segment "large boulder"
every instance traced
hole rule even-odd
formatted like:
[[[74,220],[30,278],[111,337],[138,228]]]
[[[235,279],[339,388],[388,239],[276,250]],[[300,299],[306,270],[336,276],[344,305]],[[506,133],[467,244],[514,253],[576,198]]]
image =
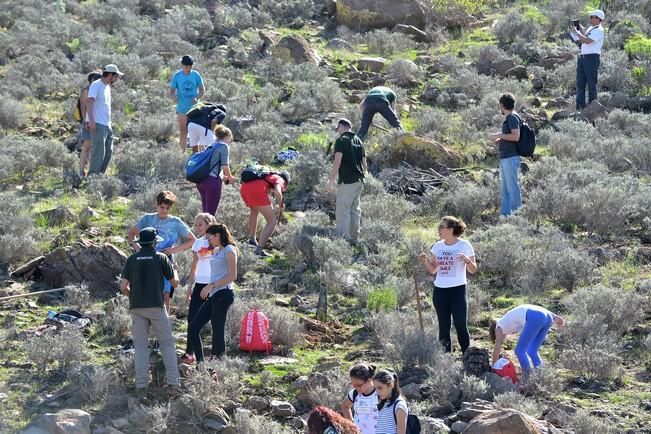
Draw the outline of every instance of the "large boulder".
[[[296,64],[307,63],[319,64],[321,59],[314,49],[309,44],[305,38],[299,35],[287,35],[280,40],[272,49],[272,57],[287,62]]]
[[[91,434],[90,424],[91,422],[91,415],[83,410],[77,409],[65,409],[55,413],[47,413],[39,416],[20,434]]]
[[[425,12],[423,6],[416,0],[337,0],[337,19],[340,24],[345,25],[354,29],[363,28],[374,28],[383,27],[392,28],[399,24],[411,25],[419,28],[423,28],[425,23]]]
[[[555,433],[560,432],[547,422],[538,420],[518,411],[511,409],[501,409],[501,408],[481,413],[476,417],[467,425],[463,431],[464,434],[540,434]]]
[[[40,271],[46,283],[51,286],[57,287],[88,282],[91,295],[102,295],[102,293],[114,293],[118,288],[117,278],[121,272],[127,257],[127,255],[114,245],[107,243],[99,245],[86,240],[80,240],[73,246],[60,247],[47,254],[39,266]]]

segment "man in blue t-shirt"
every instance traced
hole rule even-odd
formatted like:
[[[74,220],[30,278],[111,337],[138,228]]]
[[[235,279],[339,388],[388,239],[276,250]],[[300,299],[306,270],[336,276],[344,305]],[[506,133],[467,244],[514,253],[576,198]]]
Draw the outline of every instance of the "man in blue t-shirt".
[[[184,55],[181,59],[182,69],[175,72],[170,83],[170,95],[176,102],[176,111],[180,132],[179,144],[182,152],[186,151],[188,133],[187,128],[187,119],[186,114],[189,110],[204,94],[206,89],[201,75],[193,69],[193,59],[188,55]]]
[[[161,239],[156,245],[156,251],[166,254],[174,264],[173,254],[177,253],[191,248],[196,238],[187,225],[179,218],[169,214],[171,207],[176,203],[176,195],[170,191],[162,191],[156,196],[157,213],[147,213],[139,219],[135,226],[130,229],[127,235],[127,239],[136,252],[141,248],[134,240],[139,231],[146,227],[152,227],[157,230],[157,234]],[[173,297],[174,289],[168,280],[165,280],[164,289],[164,300],[166,309],[169,313],[170,299]]]

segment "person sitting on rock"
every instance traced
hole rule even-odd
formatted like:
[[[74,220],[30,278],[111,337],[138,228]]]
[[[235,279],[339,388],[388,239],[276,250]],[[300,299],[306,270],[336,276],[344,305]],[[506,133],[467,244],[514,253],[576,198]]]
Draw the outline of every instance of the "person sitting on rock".
[[[170,215],[170,210],[176,202],[176,195],[170,191],[161,191],[156,198],[156,213],[148,213],[141,217],[135,225],[128,231],[127,238],[135,251],[138,251],[140,247],[134,240],[136,234],[145,227],[154,227],[157,231],[162,240],[157,246],[157,250],[167,255],[174,265],[174,254],[191,248],[196,238],[187,225],[178,217]],[[164,289],[165,295],[165,306],[169,313],[170,301],[174,293],[174,288],[166,280]],[[184,241],[178,245],[179,239]]]
[[[360,430],[353,423],[334,411],[324,406],[316,406],[310,413],[307,420],[307,424],[308,434],[360,434]]]
[[[367,94],[360,106],[362,112],[361,119],[361,125],[357,133],[360,139],[364,140],[372,123],[374,115],[379,112],[389,123],[394,128],[403,131],[402,125],[396,114],[396,95],[389,87],[379,86],[371,89]]]
[[[492,320],[489,329],[490,338],[495,344],[492,359],[493,365],[500,357],[502,344],[507,336],[521,333],[514,351],[519,361],[524,376],[531,372],[530,357],[535,369],[543,365],[539,354],[539,350],[543,343],[552,325],[563,326],[565,322],[563,318],[537,305],[523,304],[510,310],[498,320]]]

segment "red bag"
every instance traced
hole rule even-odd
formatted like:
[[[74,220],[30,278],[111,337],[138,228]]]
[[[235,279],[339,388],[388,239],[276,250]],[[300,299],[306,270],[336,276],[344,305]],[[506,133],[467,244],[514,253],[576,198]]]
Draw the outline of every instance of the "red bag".
[[[267,317],[264,313],[255,309],[246,313],[241,323],[240,340],[239,347],[242,351],[271,353],[272,345],[269,336],[269,321]]]
[[[519,381],[515,366],[513,362],[509,359],[503,356],[501,356],[499,360],[494,364],[492,368],[493,372],[502,377],[507,378],[514,384],[517,384]]]

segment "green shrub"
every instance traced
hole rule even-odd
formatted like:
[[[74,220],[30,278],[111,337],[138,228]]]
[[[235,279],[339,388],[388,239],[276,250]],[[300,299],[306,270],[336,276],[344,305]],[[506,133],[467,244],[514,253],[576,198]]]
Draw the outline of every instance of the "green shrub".
[[[378,312],[381,310],[388,311],[392,310],[396,308],[398,303],[396,290],[389,288],[377,288],[379,289],[374,289],[369,292],[367,300],[367,308],[372,311]]]
[[[651,38],[649,38],[643,34],[639,33],[630,37],[626,42],[624,46],[624,50],[631,56],[638,56],[647,58],[651,58]]]

